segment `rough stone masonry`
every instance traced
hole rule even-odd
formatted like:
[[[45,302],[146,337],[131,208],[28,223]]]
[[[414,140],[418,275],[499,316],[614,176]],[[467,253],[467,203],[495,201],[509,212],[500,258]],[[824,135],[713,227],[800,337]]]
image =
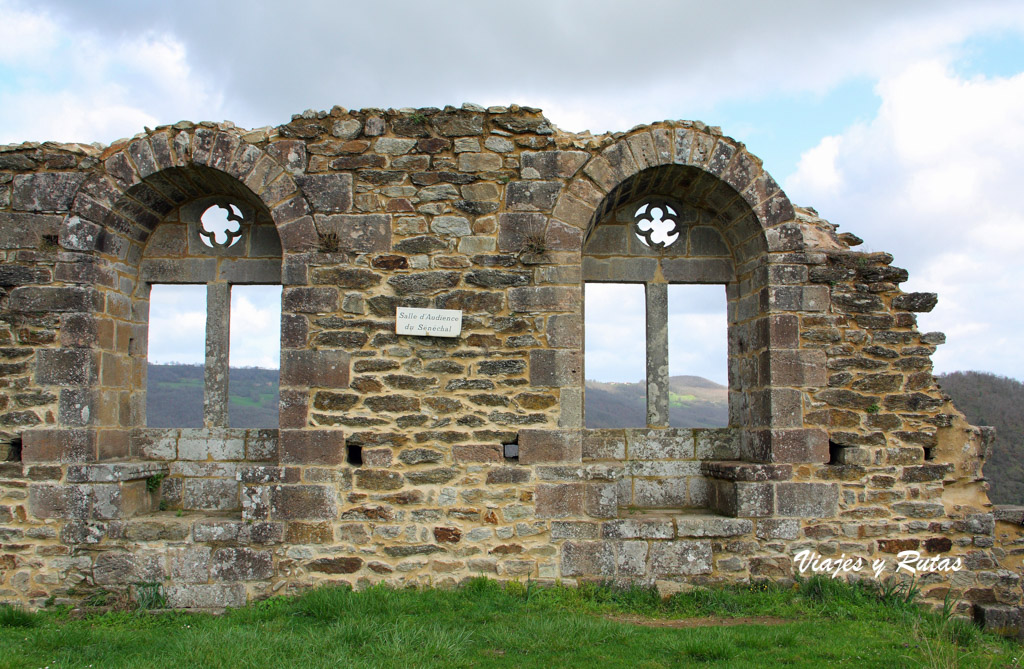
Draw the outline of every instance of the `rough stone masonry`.
[[[907,274],[886,254],[853,251],[860,240],[792,203],[744,145],[699,122],[667,121],[600,136],[560,132],[534,108],[464,106],[460,108],[307,112],[278,127],[243,131],[228,123],[176,123],[107,146],[36,143],[0,147],[0,418],[7,460],[0,464],[0,599],[36,606],[79,599],[95,588],[122,589],[157,582],[173,607],[218,608],[329,582],[445,585],[482,574],[501,579],[634,581],[672,588],[797,576],[800,554],[887,560],[891,576],[900,552],[961,560],[962,570],[916,574],[926,602],[940,602],[950,590],[985,624],[1010,631],[1021,622],[1022,510],[993,508],[980,470],[992,435],[966,423],[932,377],[930,356],[945,337],[916,330],[915,313],[932,309],[936,295],[900,291]],[[582,296],[587,282],[630,282],[646,287],[648,342],[648,426],[639,429],[584,429]],[[719,429],[668,428],[666,289],[671,282],[727,286],[730,427]],[[208,309],[203,428],[148,428],[145,411],[149,295],[153,284],[205,284]],[[280,429],[232,428],[227,418],[228,316],[231,285],[282,285]],[[398,307],[462,310],[462,333],[452,338],[396,335]],[[235,243],[211,243],[202,214],[218,205],[240,213]],[[637,221],[655,209],[673,226],[660,238]]]

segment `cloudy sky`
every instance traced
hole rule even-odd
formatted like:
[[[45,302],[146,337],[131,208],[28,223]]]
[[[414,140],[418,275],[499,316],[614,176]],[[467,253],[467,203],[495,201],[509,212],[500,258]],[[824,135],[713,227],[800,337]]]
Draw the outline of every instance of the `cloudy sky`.
[[[813,206],[826,218],[865,239],[865,249],[891,252],[912,277],[904,289],[939,292],[939,307],[920,318],[921,329],[946,331],[949,340],[935,356],[937,372],[978,369],[1024,379],[1020,284],[1024,284],[1024,219],[1016,163],[1024,154],[1024,2],[926,1],[634,2],[527,0],[505,3],[394,0],[382,5],[294,0],[287,3],[177,0],[173,2],[0,0],[0,143],[50,139],[105,142],[175,120],[229,120],[246,127],[280,124],[306,108],[440,106],[468,101],[489,105],[516,102],[543,108],[553,122],[566,130],[619,130],[662,119],[702,119],[746,143],[798,204]],[[724,380],[724,337],[710,334],[724,329],[722,296],[701,293],[673,297],[673,370]],[[643,361],[621,343],[642,337],[642,330],[623,334],[619,326],[643,323],[632,303],[591,291],[587,314],[608,323],[604,346],[595,338],[588,353],[588,377],[637,381]],[[256,299],[249,306],[250,332],[271,317]],[[239,353],[235,364],[265,364],[267,352]],[[615,304],[615,314],[601,316],[599,304]]]

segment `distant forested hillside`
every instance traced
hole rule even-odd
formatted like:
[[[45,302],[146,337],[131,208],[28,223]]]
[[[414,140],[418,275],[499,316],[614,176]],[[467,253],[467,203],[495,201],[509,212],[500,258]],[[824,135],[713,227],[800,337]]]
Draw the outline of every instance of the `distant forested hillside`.
[[[1024,504],[1024,383],[1013,379],[982,372],[956,372],[937,377],[940,385],[973,425],[995,427],[997,431],[992,456],[984,466],[984,473],[991,483],[989,494],[991,501],[998,504]]]
[[[691,376],[670,376],[670,404],[669,413],[670,425],[674,427],[722,427],[728,425],[728,399],[727,388],[701,377]],[[646,391],[644,382],[630,383],[605,383],[589,380],[586,383],[586,428],[599,428],[646,427]]]
[[[152,427],[203,427],[203,415],[204,366],[200,365],[159,365],[149,364],[148,369],[147,406],[147,424]],[[229,378],[229,424],[233,427],[260,428],[276,428],[278,424],[278,401],[279,371],[275,369],[245,368],[231,368]]]

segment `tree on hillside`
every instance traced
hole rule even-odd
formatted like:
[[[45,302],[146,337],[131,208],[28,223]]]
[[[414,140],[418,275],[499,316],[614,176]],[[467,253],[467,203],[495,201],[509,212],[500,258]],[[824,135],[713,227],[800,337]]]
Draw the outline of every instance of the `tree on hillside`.
[[[992,502],[999,504],[1024,504],[1024,384],[1017,380],[988,373],[968,371],[941,375],[938,379],[940,385],[972,425],[996,427],[996,437],[991,456],[984,466],[984,474],[991,484],[989,495]]]

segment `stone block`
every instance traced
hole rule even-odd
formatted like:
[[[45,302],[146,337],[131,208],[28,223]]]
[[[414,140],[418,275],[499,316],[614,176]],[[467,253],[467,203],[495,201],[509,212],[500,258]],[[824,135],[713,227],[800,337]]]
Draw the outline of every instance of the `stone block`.
[[[98,554],[92,569],[92,575],[96,585],[130,585],[136,583],[159,583],[168,577],[163,564],[163,556],[150,553],[123,553],[107,552]]]
[[[128,518],[153,511],[156,507],[158,494],[149,490],[145,480],[137,480],[116,484],[99,484],[88,486],[93,500],[93,504],[91,513],[92,517],[100,519],[119,519]]]
[[[288,429],[280,431],[278,461],[282,464],[317,464],[336,465],[343,464],[345,460],[345,437],[343,432],[339,430]]]
[[[431,272],[420,272],[413,274],[404,274],[390,277],[387,282],[399,296],[430,294],[440,291],[453,288],[459,284],[461,277],[460,273],[452,271],[435,271]]]
[[[520,253],[533,241],[538,241],[546,236],[548,219],[545,215],[537,213],[504,213],[498,215],[498,249],[503,252]]]
[[[103,297],[94,287],[66,286],[20,286],[11,291],[10,298],[10,307],[12,311],[57,313],[70,312],[91,312],[100,311],[103,307]]]
[[[13,209],[22,211],[43,212],[64,212],[68,211],[79,187],[88,175],[84,173],[48,172],[14,176],[11,203]]]
[[[497,444],[457,444],[453,446],[453,456],[456,462],[462,463],[503,462],[503,450],[501,445]]]
[[[1006,637],[1024,638],[1024,611],[1021,607],[987,603],[974,604],[974,619],[977,624],[987,630]]]
[[[563,577],[574,576],[614,576],[616,567],[616,560],[614,548],[610,542],[598,541],[566,541],[561,548],[561,573]]]
[[[628,457],[632,460],[690,460],[694,458],[695,449],[692,429],[682,429],[670,428],[657,430],[637,429],[629,429],[625,430]]]
[[[282,307],[285,311],[316,314],[321,313],[332,313],[338,309],[339,299],[338,289],[334,287],[318,286],[314,287],[286,287],[283,292]]]
[[[818,429],[774,429],[749,431],[747,435],[751,455],[762,461],[782,463],[826,463],[830,460],[828,432]]]
[[[774,349],[762,353],[759,360],[760,385],[788,386],[802,388],[807,386],[820,387],[827,386],[826,354],[824,350],[796,350]]]
[[[227,511],[240,509],[239,484],[234,479],[222,479],[190,478],[185,480],[183,503],[185,509],[190,510],[213,511]]]
[[[728,283],[735,280],[735,274],[731,260],[723,258],[666,258],[661,261],[662,273],[666,281],[674,283],[701,283],[705,284],[718,283]]]
[[[178,458],[182,460],[190,460],[203,461],[210,459],[218,461],[244,460],[245,456],[245,431],[236,429],[182,428],[178,438]]]
[[[568,387],[579,387],[582,383],[582,356],[578,350],[556,350],[532,349],[530,353],[529,372],[530,384],[534,386],[563,388]]]
[[[731,537],[747,535],[753,533],[753,524],[751,520],[742,518],[732,518],[703,514],[697,515],[686,515],[678,517],[676,523],[677,537]]]
[[[579,309],[581,302],[580,288],[559,286],[524,286],[510,289],[508,295],[510,310],[518,312],[574,312]]]
[[[543,152],[524,152],[521,157],[524,174],[529,170],[534,170],[538,179],[557,178],[570,179],[590,159],[590,154],[582,151],[547,151]]]
[[[774,515],[775,509],[775,495],[774,484],[769,483],[739,482],[719,480],[712,480],[709,489],[709,507],[718,513],[733,517],[765,517]]]
[[[285,541],[290,544],[323,544],[332,543],[334,539],[334,531],[330,522],[321,522],[313,523],[296,521],[288,523],[285,536]]]
[[[273,460],[277,453],[278,443],[278,430],[270,429],[253,429],[247,431],[245,440],[246,454],[246,459],[250,461],[266,461]]]
[[[499,170],[503,167],[503,161],[501,156],[493,153],[479,152],[481,153],[467,152],[459,155],[458,167],[460,172],[487,172]]]
[[[626,456],[626,440],[625,431],[612,429],[601,429],[597,430],[582,430],[582,460],[624,460]]]
[[[228,607],[242,607],[246,602],[246,591],[244,583],[202,584],[187,584],[175,583],[162,586],[169,608],[192,609],[220,609]]]
[[[519,464],[528,465],[539,463],[559,462],[580,463],[582,458],[582,433],[578,430],[560,430],[524,429],[519,431]]]
[[[82,463],[96,461],[95,431],[81,429],[35,429],[24,431],[23,439],[22,462],[27,463],[57,462],[64,463]]]
[[[84,520],[91,516],[93,501],[89,487],[85,486],[32,484],[29,488],[28,495],[28,507],[29,513],[37,518],[73,519]]]
[[[601,524],[593,522],[583,521],[552,521],[550,531],[552,540],[567,539],[597,539],[601,537]]]
[[[210,570],[211,578],[216,581],[246,581],[263,580],[271,578],[274,572],[272,555],[270,551],[260,551],[242,547],[226,547],[214,550],[210,562]]]
[[[800,521],[796,519],[779,519],[765,518],[757,521],[757,525],[756,534],[759,538],[769,540],[792,540],[798,538],[800,527]]]
[[[391,215],[371,214],[338,214],[330,215],[316,214],[315,220],[317,230],[322,234],[336,233],[340,241],[340,250],[361,253],[386,252],[391,250],[392,219]]]
[[[538,484],[535,491],[535,513],[538,518],[560,518],[585,515],[585,484],[573,483],[561,483],[559,484]]]
[[[733,428],[721,428],[717,429],[693,429],[693,436],[695,444],[695,459],[700,460],[738,460],[740,456],[741,431]]]
[[[675,528],[671,519],[624,519],[610,520],[601,524],[601,538],[606,539],[675,539]]]
[[[177,441],[180,433],[179,429],[153,428],[139,428],[131,431],[129,442],[131,452],[134,456],[154,460],[177,460]]]
[[[893,308],[913,312],[929,312],[934,308],[937,303],[937,293],[916,292],[912,293],[902,294],[895,297],[892,302]]]
[[[788,482],[781,482],[776,485],[776,508],[778,516],[793,516],[805,518],[829,518],[834,517],[838,514],[839,484]]]
[[[650,479],[638,479],[633,480],[633,503],[641,507],[658,508],[676,508],[689,506],[687,491],[686,479],[682,478]]]
[[[603,483],[592,482],[585,485],[585,512],[590,518],[607,519],[616,517],[618,510],[617,484],[613,482]]]
[[[205,583],[209,580],[210,574],[211,548],[203,546],[192,546],[184,548],[176,548],[168,550],[167,555],[168,568],[171,580],[180,583]]]
[[[290,253],[301,253],[313,251],[319,248],[321,241],[320,233],[311,216],[304,216],[298,219],[277,226],[277,231],[282,249]],[[301,262],[296,263],[294,270],[286,259],[282,273],[282,283],[287,284],[305,283],[299,277],[304,266]]]
[[[654,576],[680,576],[685,575],[708,574],[712,572],[712,553],[710,541],[694,541],[678,540],[680,541],[653,542],[650,547],[650,573]]]
[[[646,568],[649,549],[647,541],[622,541],[616,543],[616,568],[618,577],[632,577],[639,578],[647,576]]]
[[[281,352],[281,385],[311,388],[347,388],[349,383],[349,353],[336,350],[289,350]]]
[[[549,211],[554,207],[561,188],[561,183],[557,181],[544,181],[531,180],[527,181],[513,181],[507,184],[505,197],[507,206],[514,211]]]
[[[97,354],[92,350],[77,348],[66,349],[42,349],[36,352],[36,378],[38,383],[42,385],[73,386],[93,385],[97,381],[98,367]]]
[[[349,574],[354,573],[360,570],[364,563],[363,559],[356,557],[327,557],[317,559],[307,563],[307,568],[312,571],[330,574]]]
[[[66,473],[66,481],[70,483],[93,482],[117,482],[143,479],[156,475],[165,475],[169,472],[167,465],[160,463],[151,463],[108,463],[92,465],[73,465],[68,467]]]
[[[324,213],[348,212],[352,205],[352,174],[338,173],[336,174],[316,174],[296,176],[295,180],[314,212]]]
[[[547,336],[547,342],[550,347],[557,348],[580,349],[583,344],[583,327],[582,318],[575,314],[559,314],[548,317],[546,330]]]
[[[531,475],[529,469],[514,467],[499,467],[488,470],[486,481],[488,485],[502,485],[524,483],[529,480]]]
[[[16,249],[20,248],[33,249],[39,246],[42,235],[57,235],[61,228],[62,216],[30,213],[18,213],[0,212],[0,249]],[[98,231],[97,227],[90,223],[90,232]],[[82,240],[85,246],[94,239],[90,237],[86,240]]]
[[[270,514],[272,518],[282,520],[327,520],[336,518],[338,514],[337,504],[332,490],[329,486],[313,485],[274,485],[269,487],[269,502]]]

